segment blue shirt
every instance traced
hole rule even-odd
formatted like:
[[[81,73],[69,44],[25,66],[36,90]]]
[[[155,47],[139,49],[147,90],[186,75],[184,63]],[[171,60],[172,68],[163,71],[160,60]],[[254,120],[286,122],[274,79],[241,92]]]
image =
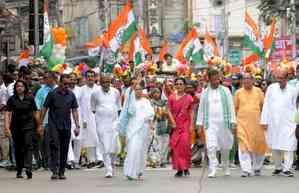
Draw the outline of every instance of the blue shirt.
[[[74,94],[71,90],[65,89],[67,90],[63,90],[59,87],[51,91],[46,98],[44,105],[44,107],[48,108],[49,112],[48,121],[48,127],[49,129],[70,130],[71,128],[71,111],[72,109],[76,109],[78,108],[78,104],[76,98]]]
[[[53,90],[57,86],[51,87],[47,85],[43,85],[38,91],[36,94],[35,98],[35,102],[38,110],[41,110],[42,109],[49,92]],[[43,126],[46,126],[48,123],[48,112],[47,112],[43,121]]]

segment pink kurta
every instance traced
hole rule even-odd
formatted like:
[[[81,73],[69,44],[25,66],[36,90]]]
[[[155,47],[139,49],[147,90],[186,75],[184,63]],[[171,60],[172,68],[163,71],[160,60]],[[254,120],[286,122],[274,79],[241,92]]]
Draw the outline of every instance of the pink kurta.
[[[192,120],[192,109],[193,99],[190,95],[186,95],[177,100],[176,98],[176,94],[174,94],[169,97],[168,105],[169,103],[169,109],[176,123],[176,128],[173,128],[170,135],[170,144],[172,160],[173,169],[180,171],[189,169],[191,166],[191,152],[190,135],[190,131]]]

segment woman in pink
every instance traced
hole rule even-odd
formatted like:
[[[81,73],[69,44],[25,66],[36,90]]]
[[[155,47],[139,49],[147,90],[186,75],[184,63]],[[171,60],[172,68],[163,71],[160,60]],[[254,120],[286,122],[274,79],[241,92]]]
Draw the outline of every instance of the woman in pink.
[[[171,154],[173,169],[178,170],[174,177],[182,177],[183,175],[188,176],[190,175],[189,169],[191,166],[191,148],[190,139],[192,123],[192,116],[193,112],[192,111],[193,97],[185,93],[185,83],[186,83],[184,78],[177,78],[175,81],[176,92],[169,97],[168,106],[169,104],[169,112],[170,122],[172,125],[172,129],[170,135],[170,144]]]

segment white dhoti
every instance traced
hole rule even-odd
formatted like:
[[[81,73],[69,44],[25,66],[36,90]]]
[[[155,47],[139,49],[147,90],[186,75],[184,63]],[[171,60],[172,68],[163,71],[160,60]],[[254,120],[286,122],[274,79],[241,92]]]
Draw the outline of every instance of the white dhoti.
[[[273,154],[274,162],[276,171],[277,170],[283,170],[283,172],[291,170],[294,159],[294,152],[292,151],[286,151],[276,150],[272,150]],[[282,164],[282,153],[284,156],[284,161]]]
[[[253,174],[254,171],[261,170],[265,157],[265,155],[259,155],[255,153],[246,152],[242,152],[239,147],[238,154],[239,152],[239,159],[242,171],[246,172],[250,174]]]
[[[81,145],[80,140],[71,140],[71,141],[69,145],[68,160],[68,162],[72,162],[76,164],[80,164],[79,163],[81,152]]]

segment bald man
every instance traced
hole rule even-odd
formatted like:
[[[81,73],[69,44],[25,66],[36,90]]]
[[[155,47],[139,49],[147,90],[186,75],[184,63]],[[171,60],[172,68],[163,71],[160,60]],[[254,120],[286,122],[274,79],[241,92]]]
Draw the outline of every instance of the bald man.
[[[111,86],[111,77],[105,74],[101,75],[100,82],[100,87],[96,91],[92,93],[90,101],[91,105],[91,110],[95,115],[96,125],[96,129],[100,146],[100,150],[103,155],[104,163],[106,169],[106,173],[105,177],[110,179],[113,175],[113,155],[119,153],[118,142],[117,143],[118,135],[117,129],[118,117],[118,113],[120,110],[120,95],[119,91]]]
[[[267,146],[265,140],[265,136],[264,131],[260,124],[260,117],[263,104],[264,100],[264,95],[261,89],[253,86],[254,80],[253,76],[249,73],[245,73],[242,78],[243,87],[235,92],[235,105],[237,121],[237,133],[239,145],[239,158],[242,171],[242,177],[248,177],[252,175],[252,174],[258,176],[261,174],[261,170],[263,163],[265,154],[267,150]]]
[[[266,140],[269,148],[272,150],[274,159],[275,166],[275,170],[272,175],[281,175],[289,177],[293,177],[294,176],[291,170],[294,158],[294,152],[297,147],[297,141],[295,135],[295,131],[296,125],[295,121],[296,103],[296,99],[298,95],[298,89],[288,85],[287,71],[283,69],[279,69],[276,74],[276,78],[277,82],[270,85],[267,90],[261,117],[261,123],[266,130]],[[282,153],[284,153],[284,161],[282,165]]]

